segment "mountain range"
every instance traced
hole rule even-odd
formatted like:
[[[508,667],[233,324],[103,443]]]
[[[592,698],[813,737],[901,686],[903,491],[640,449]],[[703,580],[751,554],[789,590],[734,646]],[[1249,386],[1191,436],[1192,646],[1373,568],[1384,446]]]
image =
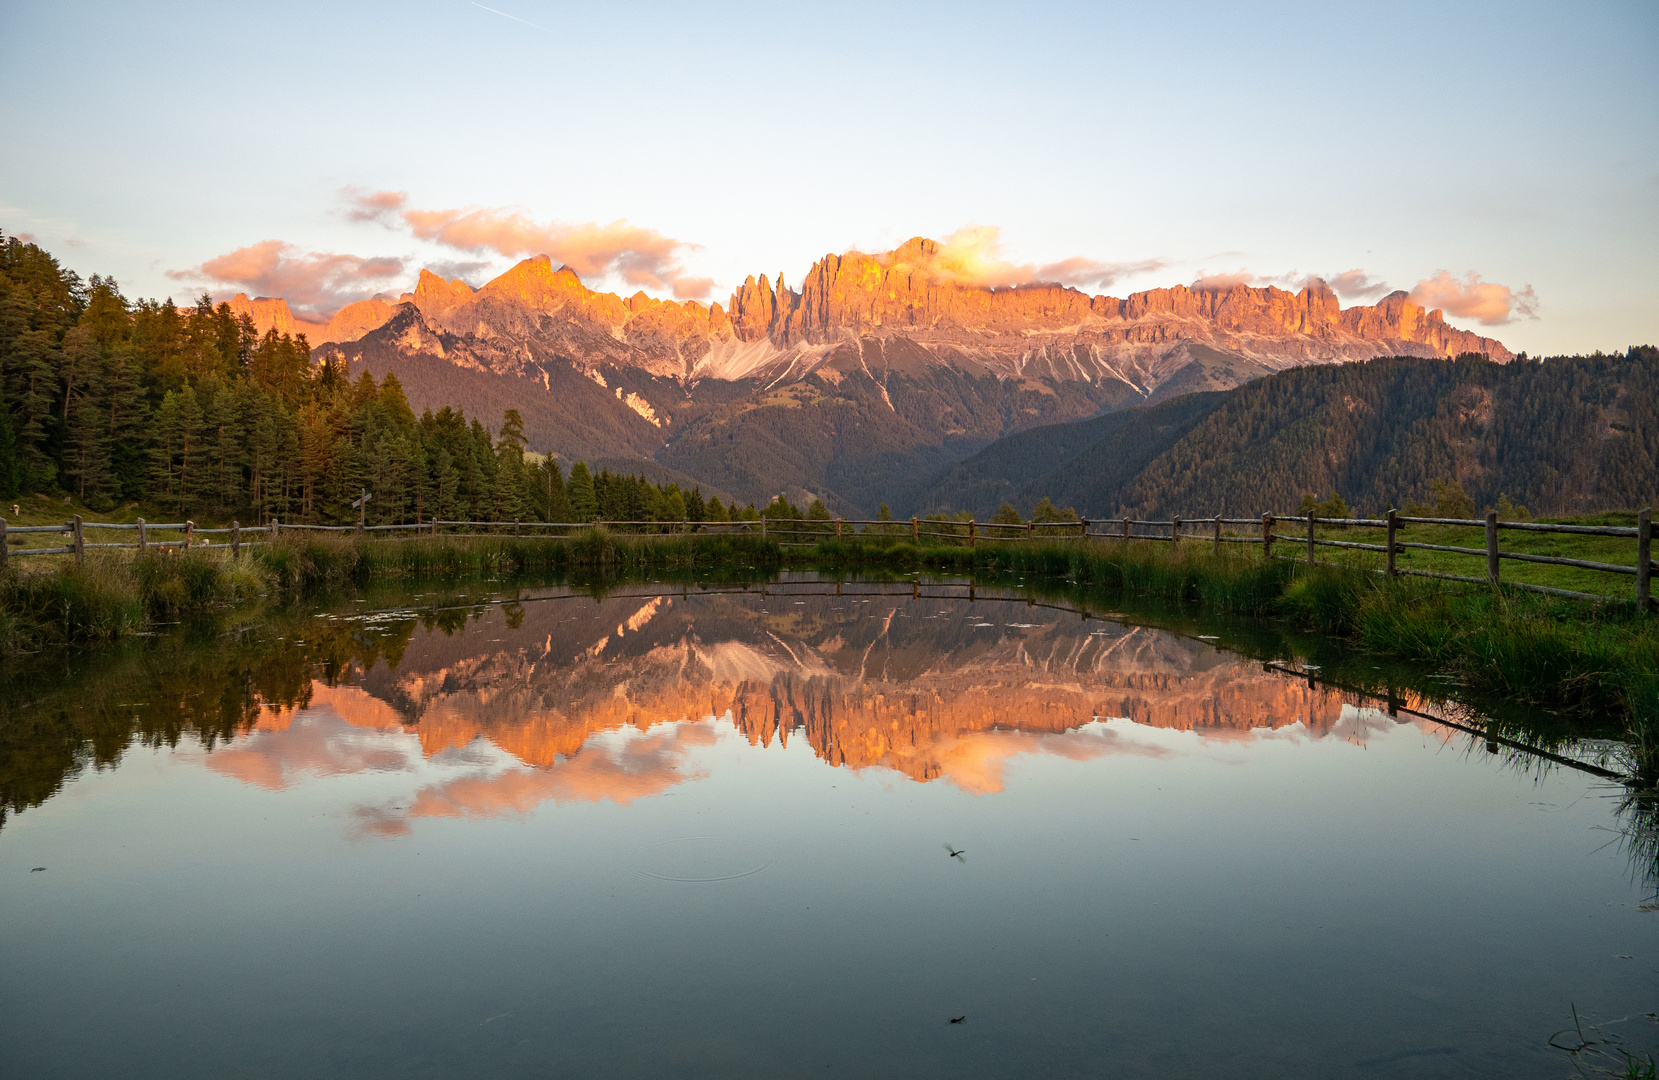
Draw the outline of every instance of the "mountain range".
[[[816,262],[796,289],[764,275],[746,280],[724,305],[597,292],[544,256],[526,259],[479,289],[426,271],[400,301],[370,300],[347,306],[318,331],[314,354],[381,375],[395,371],[415,409],[455,404],[491,422],[510,406],[521,411],[530,448],[570,460],[650,463],[755,501],[819,497],[843,516],[869,516],[880,502],[909,507],[930,478],[1005,435],[1206,390],[1227,389],[1286,368],[1397,355],[1446,358],[1473,352],[1501,362],[1513,356],[1500,342],[1452,327],[1399,292],[1346,310],[1322,281],[1296,291],[1239,284],[1224,289],[1178,286],[1113,298],[1052,284],[984,287],[939,273],[936,242],[918,237],[888,253],[828,255]],[[232,304],[264,326],[301,328],[283,302],[240,297]]]

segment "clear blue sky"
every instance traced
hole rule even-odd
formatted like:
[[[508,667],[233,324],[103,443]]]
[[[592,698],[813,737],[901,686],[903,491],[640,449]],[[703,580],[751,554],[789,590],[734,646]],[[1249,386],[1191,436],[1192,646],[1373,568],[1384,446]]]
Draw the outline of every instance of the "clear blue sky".
[[[0,8],[0,228],[31,234],[77,271],[114,273],[130,296],[192,295],[188,280],[168,276],[261,241],[281,240],[306,267],[331,254],[401,259],[403,270],[373,282],[396,292],[424,265],[467,263],[474,285],[514,259],[420,239],[394,217],[359,222],[345,213],[340,189],[406,191],[404,208],[516,210],[532,223],[628,222],[685,243],[674,255],[685,275],[712,278],[718,300],[747,274],[782,270],[792,283],[826,251],[885,249],[914,234],[941,237],[969,224],[998,226],[1007,259],[1043,265],[1070,258],[1165,265],[1112,283],[1113,295],[1223,272],[1282,280],[1354,270],[1406,290],[1441,270],[1535,291],[1537,316],[1482,330],[1537,355],[1659,341],[1659,4],[1220,4],[573,4],[526,0],[423,3],[293,4],[9,3]]]

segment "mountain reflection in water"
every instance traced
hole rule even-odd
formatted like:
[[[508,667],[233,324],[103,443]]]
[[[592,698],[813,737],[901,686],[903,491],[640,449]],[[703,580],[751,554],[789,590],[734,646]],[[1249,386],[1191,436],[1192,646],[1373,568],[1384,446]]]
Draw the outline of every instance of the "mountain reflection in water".
[[[1296,736],[1363,742],[1374,729],[1400,723],[1346,695],[1271,671],[1201,641],[1145,627],[1085,619],[1013,600],[957,600],[849,592],[839,598],[773,589],[760,593],[630,595],[597,600],[571,594],[482,608],[465,624],[419,623],[413,614],[325,617],[312,639],[344,626],[370,625],[396,638],[395,661],[375,656],[338,665],[293,703],[262,706],[244,738],[209,755],[210,769],[274,790],[308,774],[419,770],[429,760],[448,776],[424,785],[404,804],[358,808],[366,830],[383,835],[407,834],[410,819],[524,813],[543,801],[611,800],[623,805],[696,777],[685,771],[688,749],[714,741],[713,725],[731,725],[757,748],[802,739],[830,765],[891,770],[918,781],[944,781],[974,795],[999,792],[1008,757],[1042,753],[1081,760],[1108,754],[1168,755],[1169,749],[1104,720],[1192,732],[1207,740],[1238,740],[1293,727]]]

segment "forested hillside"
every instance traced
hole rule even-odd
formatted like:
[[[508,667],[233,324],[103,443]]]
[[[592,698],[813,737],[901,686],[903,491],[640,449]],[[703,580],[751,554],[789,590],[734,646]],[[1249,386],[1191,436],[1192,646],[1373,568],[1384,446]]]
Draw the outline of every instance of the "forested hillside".
[[[1435,481],[1461,486],[1478,506],[1496,505],[1501,494],[1537,513],[1564,514],[1651,504],[1659,494],[1659,350],[1642,346],[1622,355],[1563,357],[1498,365],[1471,356],[1452,361],[1399,358],[1296,369],[1264,378],[1223,394],[1202,394],[1001,440],[943,474],[917,503],[918,508],[990,514],[1003,499],[1027,508],[1046,495],[1089,516],[1208,514],[1221,507],[1240,513],[1295,510],[1306,495],[1341,494],[1351,506],[1370,512],[1434,501]]]
[[[128,507],[163,517],[236,516],[249,524],[277,514],[287,521],[319,523],[356,520],[349,505],[364,489],[374,494],[367,517],[374,523],[445,519],[635,520],[725,517],[738,508],[706,504],[700,491],[574,465],[567,483],[557,463],[526,461],[522,417],[507,409],[495,437],[478,419],[446,407],[415,417],[394,374],[348,379],[341,364],[312,365],[305,337],[255,332],[251,322],[205,297],[194,307],[128,299],[106,278],[81,279],[35,245],[0,236],[0,499],[71,495],[96,511]]]

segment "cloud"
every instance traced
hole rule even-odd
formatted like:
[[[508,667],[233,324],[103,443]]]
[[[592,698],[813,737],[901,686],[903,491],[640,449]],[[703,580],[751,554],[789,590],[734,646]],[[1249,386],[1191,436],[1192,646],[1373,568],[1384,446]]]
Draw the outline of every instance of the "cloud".
[[[1259,277],[1244,270],[1235,272],[1210,274],[1202,271],[1189,287],[1194,291],[1228,291],[1240,285],[1254,285],[1260,283]]]
[[[1387,285],[1380,282],[1372,282],[1362,270],[1350,270],[1331,278],[1307,274],[1294,270],[1275,275],[1261,274],[1242,268],[1236,271],[1211,273],[1202,269],[1189,287],[1195,291],[1227,291],[1241,285],[1258,288],[1275,287],[1298,292],[1309,287],[1328,286],[1340,296],[1373,296],[1387,291]]]
[[[272,239],[240,248],[185,270],[166,272],[174,280],[233,288],[257,296],[283,297],[296,314],[307,314],[325,320],[347,303],[365,299],[385,289],[390,280],[405,274],[405,260],[397,257],[366,257],[344,254],[305,252],[288,242]]]
[[[658,794],[683,782],[702,778],[702,772],[688,772],[684,766],[691,750],[714,742],[714,730],[708,722],[677,723],[665,732],[589,745],[550,768],[512,769],[504,772],[472,774],[420,789],[406,815],[412,818],[482,818],[526,814],[544,802],[593,802],[608,800],[621,805]]]
[[[1517,317],[1536,318],[1537,298],[1530,284],[1517,291],[1501,284],[1484,282],[1476,272],[1470,270],[1461,281],[1445,270],[1440,270],[1432,277],[1419,282],[1410,293],[1410,301],[1426,308],[1440,308],[1449,316],[1476,320],[1486,326],[1504,325]]]
[[[1389,286],[1384,282],[1372,280],[1366,272],[1357,267],[1325,279],[1330,288],[1340,296],[1347,298],[1374,298],[1389,292]]]
[[[1121,263],[1107,262],[1076,256],[1045,264],[1011,262],[1002,257],[1000,227],[969,225],[948,235],[932,253],[918,253],[912,248],[890,265],[921,271],[936,283],[988,288],[1033,284],[1058,283],[1078,287],[1106,288],[1121,278],[1162,268],[1167,263],[1160,259]]]
[[[492,268],[492,263],[487,260],[456,259],[429,261],[423,263],[424,268],[446,280],[460,279],[468,283],[470,287],[477,288],[487,274]]]
[[[670,291],[680,299],[705,298],[714,286],[712,279],[690,275],[680,263],[681,254],[698,246],[620,219],[607,224],[542,222],[511,208],[470,207],[457,209],[425,209],[409,206],[406,193],[391,191],[367,192],[348,187],[340,192],[347,203],[346,216],[355,221],[403,225],[417,238],[468,253],[492,252],[509,257],[545,254],[587,279],[615,276],[635,287]]]
[[[283,790],[305,775],[340,775],[376,771],[412,771],[418,763],[418,743],[411,738],[393,737],[388,729],[364,727],[322,709],[287,716],[279,725],[263,728],[235,745],[210,753],[206,763],[213,772],[270,790]]]
[[[367,192],[350,186],[340,189],[340,193],[347,203],[345,215],[349,220],[361,222],[377,221],[388,223],[407,203],[407,193],[391,191]]]

